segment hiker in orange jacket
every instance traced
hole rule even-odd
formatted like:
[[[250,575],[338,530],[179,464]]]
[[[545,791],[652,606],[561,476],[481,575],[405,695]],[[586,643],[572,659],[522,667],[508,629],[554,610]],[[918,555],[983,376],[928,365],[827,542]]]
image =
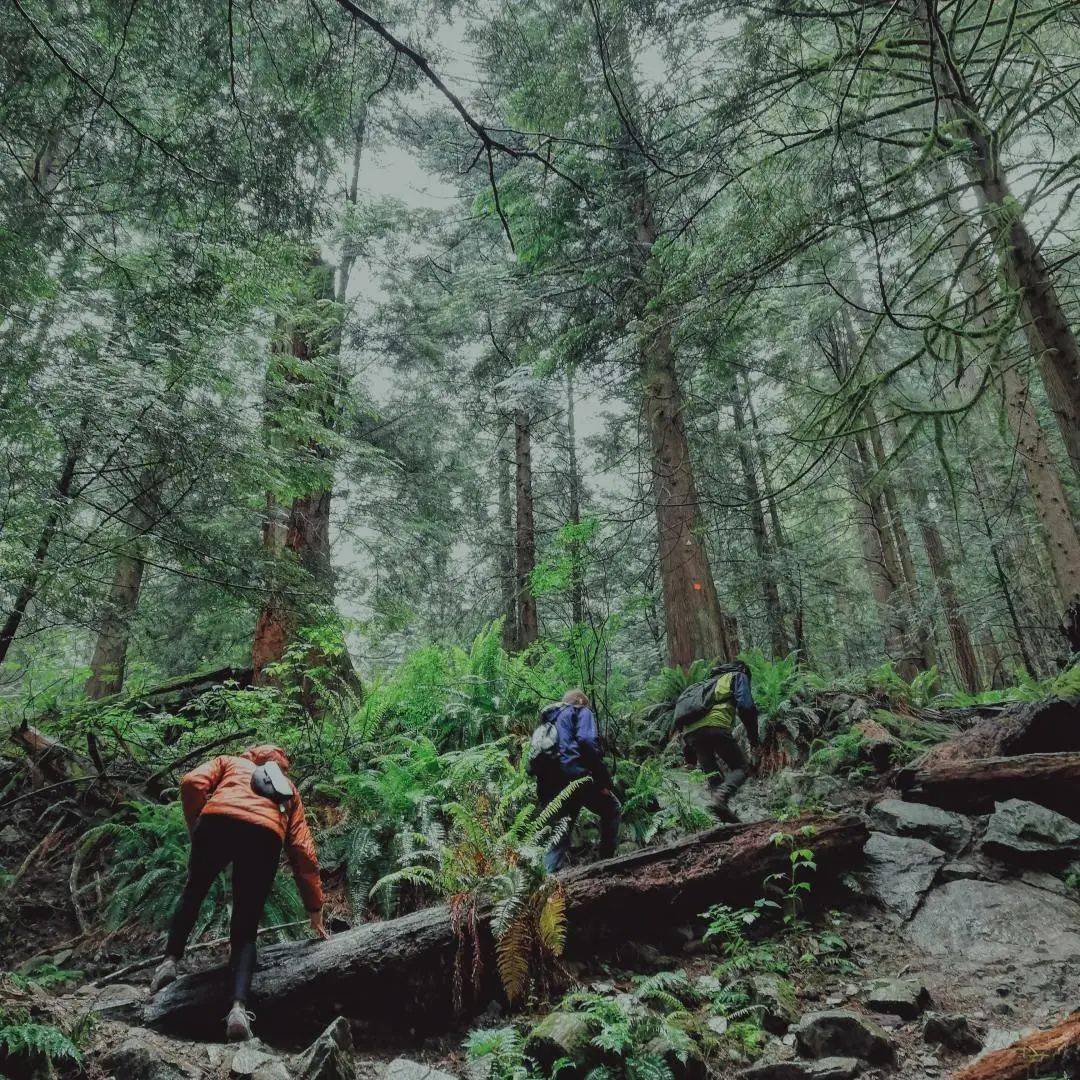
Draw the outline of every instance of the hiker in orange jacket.
[[[233,904],[230,932],[230,960],[233,1005],[225,1021],[229,1040],[252,1038],[251,1015],[246,1006],[255,966],[258,923],[277,871],[282,847],[290,864],[313,931],[322,939],[328,936],[322,920],[323,897],[317,856],[300,795],[294,784],[284,776],[290,763],[282,748],[268,745],[249,748],[240,756],[218,756],[183,777],[179,794],[192,841],[187,880],[170,927],[165,957],[151,983],[152,995],[175,979],[179,962],[206,894],[221,871],[231,863]]]

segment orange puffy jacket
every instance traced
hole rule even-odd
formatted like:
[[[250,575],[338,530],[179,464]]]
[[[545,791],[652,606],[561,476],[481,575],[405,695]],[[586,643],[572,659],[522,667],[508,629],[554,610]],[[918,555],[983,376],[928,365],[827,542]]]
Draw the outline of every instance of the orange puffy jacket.
[[[274,801],[258,794],[251,788],[251,778],[256,766],[273,760],[286,772],[289,767],[288,757],[278,746],[265,745],[249,748],[240,757],[220,755],[184,776],[180,786],[181,803],[189,831],[193,832],[198,819],[204,814],[222,814],[271,829],[281,838],[303,902],[309,911],[321,910],[323,899],[317,854],[307,822],[301,796],[293,784],[294,795],[286,805],[286,812],[282,813]]]

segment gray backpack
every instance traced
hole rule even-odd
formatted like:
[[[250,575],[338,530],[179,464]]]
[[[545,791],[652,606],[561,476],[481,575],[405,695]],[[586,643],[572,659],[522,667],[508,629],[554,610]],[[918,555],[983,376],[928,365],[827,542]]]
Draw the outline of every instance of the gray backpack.
[[[269,799],[276,803],[280,812],[286,814],[286,805],[291,799],[294,793],[292,786],[277,763],[271,761],[256,766],[251,777],[251,787],[256,794]]]
[[[563,705],[553,705],[548,707],[541,713],[540,722],[534,730],[530,739],[527,770],[533,777],[559,766],[559,740],[556,719]]]

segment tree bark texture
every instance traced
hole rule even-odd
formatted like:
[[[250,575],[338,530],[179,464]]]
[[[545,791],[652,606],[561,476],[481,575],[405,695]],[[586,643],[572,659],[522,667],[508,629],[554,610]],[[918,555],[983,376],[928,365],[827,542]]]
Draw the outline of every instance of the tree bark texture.
[[[933,4],[918,0],[917,13],[930,40],[933,71],[947,114],[956,119],[969,146],[963,161],[981,206],[987,231],[992,239],[1004,277],[1016,295],[1019,317],[1032,354],[1039,366],[1046,391],[1074,471],[1080,476],[1080,345],[1067,318],[1049,267],[1025,220],[1022,203],[1012,193],[1001,162],[998,143],[993,129],[985,120],[952,49],[953,42]]]
[[[116,555],[108,598],[99,616],[99,627],[90,663],[90,674],[85,687],[87,698],[95,700],[120,692],[124,683],[127,655],[131,637],[132,625],[137,614],[144,573],[149,531],[154,522],[155,510],[161,488],[161,479],[154,469],[141,475],[125,519],[127,535]]]
[[[790,650],[785,625],[779,587],[775,574],[775,562],[768,535],[762,505],[762,499],[744,417],[741,387],[736,382],[731,397],[737,449],[742,472],[755,551],[757,556],[763,599],[773,656],[778,659],[786,656]]]
[[[66,511],[79,454],[78,447],[74,446],[68,451],[63,460],[51,504],[42,527],[29,567],[17,594],[13,605],[0,631],[0,665],[4,662],[28,608],[37,593],[41,576],[50,546],[58,531]]]
[[[515,559],[516,550],[511,489],[511,462],[503,440],[500,436],[496,459],[499,524],[497,552],[502,618],[502,646],[508,652],[517,652],[517,633],[518,619]]]
[[[952,1074],[951,1080],[1030,1080],[1035,1077],[1074,1076],[1080,1075],[1080,1010],[1052,1028],[1041,1030],[1026,1036],[1002,1049],[991,1052]]]
[[[1072,651],[1080,651],[1080,540],[1062,477],[1045,431],[1038,416],[1024,369],[1011,363],[994,363],[993,372],[1000,382],[1004,412],[1026,479],[1036,517],[1040,525],[1063,612],[1061,626]],[[959,281],[974,307],[973,317],[985,332],[992,328],[994,302],[989,283],[985,281],[973,259],[976,243],[966,219],[950,199],[946,198],[947,213],[946,224],[950,234],[950,246],[959,271]],[[939,165],[934,181],[942,195],[950,188],[950,177],[944,165]]]
[[[566,376],[567,446],[569,481],[569,524],[576,526],[581,524],[581,477],[577,457],[574,384],[572,371],[568,369]],[[571,573],[570,594],[572,623],[576,626],[585,621],[584,600],[584,577],[583,556],[580,541],[574,540],[570,546]]]
[[[979,666],[967,621],[962,612],[952,571],[952,562],[933,517],[927,492],[917,479],[911,488],[915,507],[916,518],[931,571],[939,595],[956,665],[957,681],[969,694],[979,690]]]
[[[517,645],[519,649],[526,649],[538,639],[538,622],[536,602],[531,590],[530,576],[535,568],[535,537],[531,434],[531,420],[525,409],[518,409],[515,414],[515,485],[516,507],[516,573],[518,618]]]
[[[273,492],[268,492],[262,539],[270,567],[288,551],[308,577],[289,591],[282,588],[274,568],[267,596],[257,618],[252,647],[252,663],[256,684],[265,681],[264,669],[281,660],[307,613],[325,605],[333,598],[329,535],[333,467],[329,451],[316,433],[299,442],[283,435],[280,415],[285,408],[304,418],[314,427],[329,427],[333,424],[336,401],[336,363],[330,371],[325,364],[328,345],[327,333],[312,326],[319,302],[334,298],[332,273],[318,258],[312,265],[312,290],[308,310],[298,313],[296,326],[279,326],[279,336],[272,346],[266,386],[266,434],[269,453],[276,455],[303,453],[313,462],[315,475],[308,490],[293,497],[286,510]]]
[[[996,802],[1012,799],[1029,800],[1080,821],[1080,801],[1076,798],[1080,787],[1080,752],[1058,752],[979,759],[946,761],[902,772],[899,776],[904,798],[970,814],[992,813]]]

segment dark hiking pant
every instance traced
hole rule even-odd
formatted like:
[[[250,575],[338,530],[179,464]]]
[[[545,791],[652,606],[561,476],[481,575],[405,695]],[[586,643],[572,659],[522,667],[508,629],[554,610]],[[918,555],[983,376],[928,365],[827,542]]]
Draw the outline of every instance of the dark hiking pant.
[[[706,726],[687,734],[685,738],[698,765],[707,775],[708,783],[714,798],[725,805],[746,780],[749,765],[738,742],[730,730],[719,726]]]
[[[600,818],[600,836],[599,854],[602,859],[615,854],[621,817],[620,803],[610,791],[602,792],[599,784],[594,780],[589,780],[568,798],[563,807],[564,812],[554,826],[562,833],[544,856],[544,866],[550,872],[555,872],[564,866],[569,855],[573,828],[581,809],[589,809]],[[571,781],[564,778],[551,782],[538,784],[538,796],[541,808],[546,807]]]
[[[246,1003],[255,967],[258,925],[278,867],[282,841],[272,829],[221,814],[211,814],[200,817],[193,832],[187,879],[171,923],[165,955],[178,959],[182,956],[205,897],[219,874],[231,863],[233,901],[230,931],[230,964],[233,1000]]]

